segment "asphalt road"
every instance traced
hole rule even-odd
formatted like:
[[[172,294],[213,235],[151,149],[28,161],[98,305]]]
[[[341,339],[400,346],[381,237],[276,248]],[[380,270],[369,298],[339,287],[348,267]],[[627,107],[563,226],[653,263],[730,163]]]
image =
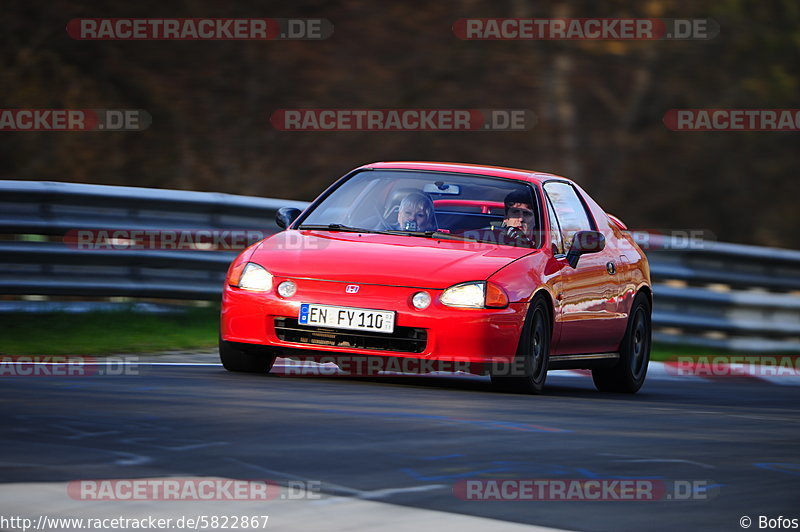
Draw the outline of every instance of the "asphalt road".
[[[446,378],[350,379],[231,374],[216,366],[183,367],[139,366],[137,375],[74,377],[0,377],[0,480],[8,493],[19,483],[69,482],[78,479],[208,476],[232,478],[318,481],[324,497],[340,496],[397,505],[403,511],[416,508],[573,530],[740,530],[739,518],[748,514],[757,530],[758,516],[800,518],[800,388],[733,378],[707,383],[694,380],[650,380],[635,397],[594,392],[590,378],[550,375],[544,396],[519,396],[493,392],[487,380]],[[473,501],[454,497],[453,486],[467,479],[648,479],[699,482],[691,500],[625,501]],[[295,506],[272,505],[270,520],[304,519]],[[9,499],[0,496],[0,513],[11,514],[15,509]],[[347,516],[329,524],[328,530],[348,529]]]

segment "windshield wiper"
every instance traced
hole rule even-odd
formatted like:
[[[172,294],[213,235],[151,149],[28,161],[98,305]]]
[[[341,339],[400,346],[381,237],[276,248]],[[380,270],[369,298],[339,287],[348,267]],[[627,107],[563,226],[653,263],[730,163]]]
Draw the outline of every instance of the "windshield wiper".
[[[379,230],[359,228],[333,223],[325,225],[302,225],[297,228],[300,230],[322,230],[378,234],[393,235],[402,235],[449,240],[470,241],[479,241],[474,238],[461,235],[456,235],[440,231],[422,231],[400,230]]]
[[[460,234],[453,234],[440,231],[399,231],[399,233],[411,236],[416,236],[446,240],[454,240],[476,242],[494,244],[500,244],[500,242],[486,239],[481,239]],[[528,247],[533,249],[534,247],[533,243],[529,241],[529,245],[520,245],[515,244],[516,247]]]
[[[340,224],[332,223],[333,224],[321,225],[302,225],[298,227],[298,229],[309,230],[324,230],[337,231],[348,232],[371,233],[379,233],[379,231],[368,229],[352,227]]]
[[[417,231],[397,230],[388,232],[392,234],[400,234],[413,236],[449,240],[458,240],[462,241],[467,240],[472,241],[476,241],[475,239],[461,235],[456,235],[440,231]]]

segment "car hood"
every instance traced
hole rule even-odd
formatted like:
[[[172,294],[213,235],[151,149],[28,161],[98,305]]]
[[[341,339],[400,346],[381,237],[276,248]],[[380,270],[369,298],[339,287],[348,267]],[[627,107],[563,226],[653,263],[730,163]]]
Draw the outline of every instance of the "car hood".
[[[499,269],[518,258],[537,251],[527,248],[466,241],[446,240],[408,236],[302,230],[287,230],[265,239],[257,248],[249,260],[260,264],[277,277],[306,278],[357,283],[442,289],[459,282],[486,279]]]

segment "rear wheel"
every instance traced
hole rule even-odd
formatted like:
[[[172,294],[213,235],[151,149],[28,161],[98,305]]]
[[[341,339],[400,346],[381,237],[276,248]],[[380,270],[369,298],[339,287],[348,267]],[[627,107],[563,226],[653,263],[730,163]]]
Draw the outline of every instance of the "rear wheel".
[[[267,349],[249,348],[242,348],[240,344],[225,341],[221,339],[219,341],[219,349],[220,359],[224,368],[229,371],[237,372],[258,373],[266,373],[270,371],[275,361],[275,356],[273,352]]]
[[[499,390],[516,393],[528,393],[537,394],[542,392],[546,378],[549,356],[551,333],[551,324],[548,306],[543,296],[537,296],[532,303],[527,317],[514,362],[510,368],[499,365],[492,367],[491,378],[492,382]]]
[[[640,389],[645,380],[650,354],[652,329],[650,304],[646,294],[639,293],[634,300],[629,317],[626,333],[620,345],[620,360],[614,367],[593,370],[592,375],[595,386],[600,391],[606,392],[635,393]]]

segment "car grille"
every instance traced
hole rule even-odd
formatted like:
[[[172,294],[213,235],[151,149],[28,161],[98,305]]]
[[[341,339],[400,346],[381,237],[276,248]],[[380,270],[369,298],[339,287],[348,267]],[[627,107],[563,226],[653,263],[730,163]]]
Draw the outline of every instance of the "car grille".
[[[331,346],[355,349],[365,349],[400,352],[421,353],[425,350],[427,342],[427,331],[421,328],[401,327],[396,327],[392,334],[357,331],[347,331],[299,324],[297,319],[280,317],[275,319],[275,330],[278,337],[281,341],[326,346]]]

